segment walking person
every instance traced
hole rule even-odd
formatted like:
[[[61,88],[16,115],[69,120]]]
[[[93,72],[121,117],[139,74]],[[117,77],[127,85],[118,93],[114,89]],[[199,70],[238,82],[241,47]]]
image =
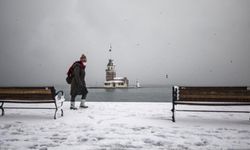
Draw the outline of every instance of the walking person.
[[[68,76],[71,76],[71,87],[70,91],[71,99],[70,109],[75,110],[77,110],[77,108],[75,105],[75,99],[77,95],[81,95],[82,96],[81,99],[80,108],[87,108],[89,107],[85,105],[86,101],[86,99],[88,92],[86,85],[85,78],[85,71],[87,60],[86,56],[83,53],[80,58],[80,61],[76,61],[70,68],[68,72]]]

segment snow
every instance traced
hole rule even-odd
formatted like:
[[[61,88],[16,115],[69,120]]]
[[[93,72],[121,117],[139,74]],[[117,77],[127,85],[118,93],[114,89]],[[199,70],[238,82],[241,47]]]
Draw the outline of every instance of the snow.
[[[0,149],[26,149],[55,149],[59,150],[66,149],[78,149],[103,150],[107,149],[120,150],[128,150],[137,149],[141,150],[182,149],[250,149],[250,127],[249,114],[229,113],[216,113],[176,112],[176,123],[171,122],[171,103],[137,103],[133,102],[129,103],[119,102],[88,102],[89,109],[69,110],[69,102],[65,102],[64,107],[64,117],[60,117],[55,120],[53,118],[54,110],[22,109],[5,109],[5,115],[0,117]],[[219,109],[234,110],[249,110],[249,106],[240,107],[238,106],[226,107],[218,106]],[[187,108],[191,109],[200,108],[200,106],[180,106],[183,108]],[[207,109],[216,108],[203,106],[202,108]],[[9,106],[17,105],[20,106],[19,104],[9,104]]]

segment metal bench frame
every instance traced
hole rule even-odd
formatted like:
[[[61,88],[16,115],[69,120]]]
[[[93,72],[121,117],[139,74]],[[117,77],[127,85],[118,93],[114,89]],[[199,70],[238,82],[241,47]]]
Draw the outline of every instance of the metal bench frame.
[[[217,101],[215,100],[211,101],[193,100],[180,100],[179,91],[180,86],[173,86],[172,89],[172,110],[171,108],[172,114],[172,121],[175,122],[175,111],[195,112],[222,112],[239,113],[250,113],[250,111],[234,111],[216,110],[180,110],[175,108],[175,105],[193,105],[214,106],[243,106],[250,105],[250,98],[246,98],[247,100],[243,102],[243,101],[232,100],[228,101]],[[241,87],[244,88],[248,91],[249,91],[249,88],[247,87]],[[196,87],[194,88],[198,88],[200,87]],[[200,94],[203,96],[205,95]],[[212,87],[207,87],[210,88]],[[223,87],[226,88],[228,87]],[[203,86],[202,88],[204,88]],[[248,94],[247,96],[249,96]],[[183,89],[183,86],[182,87]],[[249,119],[250,121],[250,118]]]
[[[7,88],[27,89],[27,88],[31,90],[34,89],[46,89],[51,91],[51,94],[49,94],[50,97],[51,95],[51,99],[46,100],[42,100],[38,98],[34,97],[28,96],[30,99],[24,99],[21,97],[25,95],[27,97],[27,93],[21,94],[20,95],[20,99],[16,98],[11,98],[5,95],[5,98],[1,98],[1,93],[0,96],[0,108],[2,112],[1,115],[3,116],[5,113],[5,109],[55,109],[54,118],[55,120],[57,117],[57,112],[60,111],[61,111],[61,116],[63,116],[63,103],[65,100],[64,96],[64,92],[61,90],[57,92],[56,91],[54,87],[0,87],[0,89],[3,88],[9,89]],[[6,103],[18,103],[27,104],[50,103],[54,104],[55,106],[54,108],[50,107],[4,107],[5,102]],[[43,96],[43,94],[39,94],[42,96]],[[46,95],[48,96],[48,94]]]

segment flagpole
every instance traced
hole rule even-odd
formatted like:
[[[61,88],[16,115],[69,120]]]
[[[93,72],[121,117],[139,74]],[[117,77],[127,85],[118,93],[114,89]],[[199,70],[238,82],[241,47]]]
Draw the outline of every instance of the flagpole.
[[[112,61],[112,47],[110,42],[109,54],[110,52],[110,58]]]

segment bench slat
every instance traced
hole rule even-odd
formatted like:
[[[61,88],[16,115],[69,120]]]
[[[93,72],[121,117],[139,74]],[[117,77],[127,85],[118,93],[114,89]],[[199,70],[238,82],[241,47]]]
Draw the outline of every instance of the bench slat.
[[[22,100],[28,99],[30,100],[34,100],[39,99],[41,100],[48,99],[46,100],[50,99],[48,100],[54,99],[53,95],[49,94],[42,94],[44,95],[40,94],[39,95],[35,94],[24,94],[26,95],[21,94],[17,94],[13,95],[15,94],[10,95],[4,94],[6,95],[0,95],[0,101],[5,99],[9,99]]]
[[[194,105],[216,105],[214,106],[218,105],[222,105],[220,106],[227,105],[250,105],[250,102],[214,102],[216,101],[212,102],[196,101],[176,101],[175,104],[179,104]]]
[[[0,89],[0,94],[50,94],[52,93],[51,90],[47,89],[49,90],[41,89],[37,89],[33,90],[29,89]]]
[[[55,91],[54,87],[0,87],[0,101],[5,100],[41,100],[54,100],[55,95]]]
[[[217,90],[215,91],[222,90],[247,90],[247,86],[237,87],[229,87],[231,86],[227,87],[219,87],[221,86],[217,87],[211,87],[213,86],[209,87],[201,87],[203,86],[199,87],[198,86],[196,87],[189,86],[189,87],[182,86],[181,87],[180,85],[179,90],[185,89],[186,90],[197,90],[195,91],[200,90]]]
[[[39,100],[41,99],[37,100],[27,100],[29,99],[23,100],[14,100],[8,99],[10,100],[1,100],[1,102],[14,103],[55,103],[55,101],[53,100]]]
[[[250,91],[246,88],[248,87],[179,87],[179,99],[177,100],[188,101],[212,101],[217,102],[215,101],[224,102],[230,102],[234,101],[239,102],[250,102]]]
[[[196,90],[198,91],[192,90],[181,90],[180,89],[179,94],[184,95],[193,95],[191,94],[197,95],[201,94],[206,95],[250,95],[250,91],[242,90],[221,90],[217,91],[213,90]]]
[[[246,95],[247,96],[243,95],[180,95],[179,98],[179,100],[186,100],[203,101],[225,101],[223,102],[230,101],[249,101],[250,103],[250,96]]]

